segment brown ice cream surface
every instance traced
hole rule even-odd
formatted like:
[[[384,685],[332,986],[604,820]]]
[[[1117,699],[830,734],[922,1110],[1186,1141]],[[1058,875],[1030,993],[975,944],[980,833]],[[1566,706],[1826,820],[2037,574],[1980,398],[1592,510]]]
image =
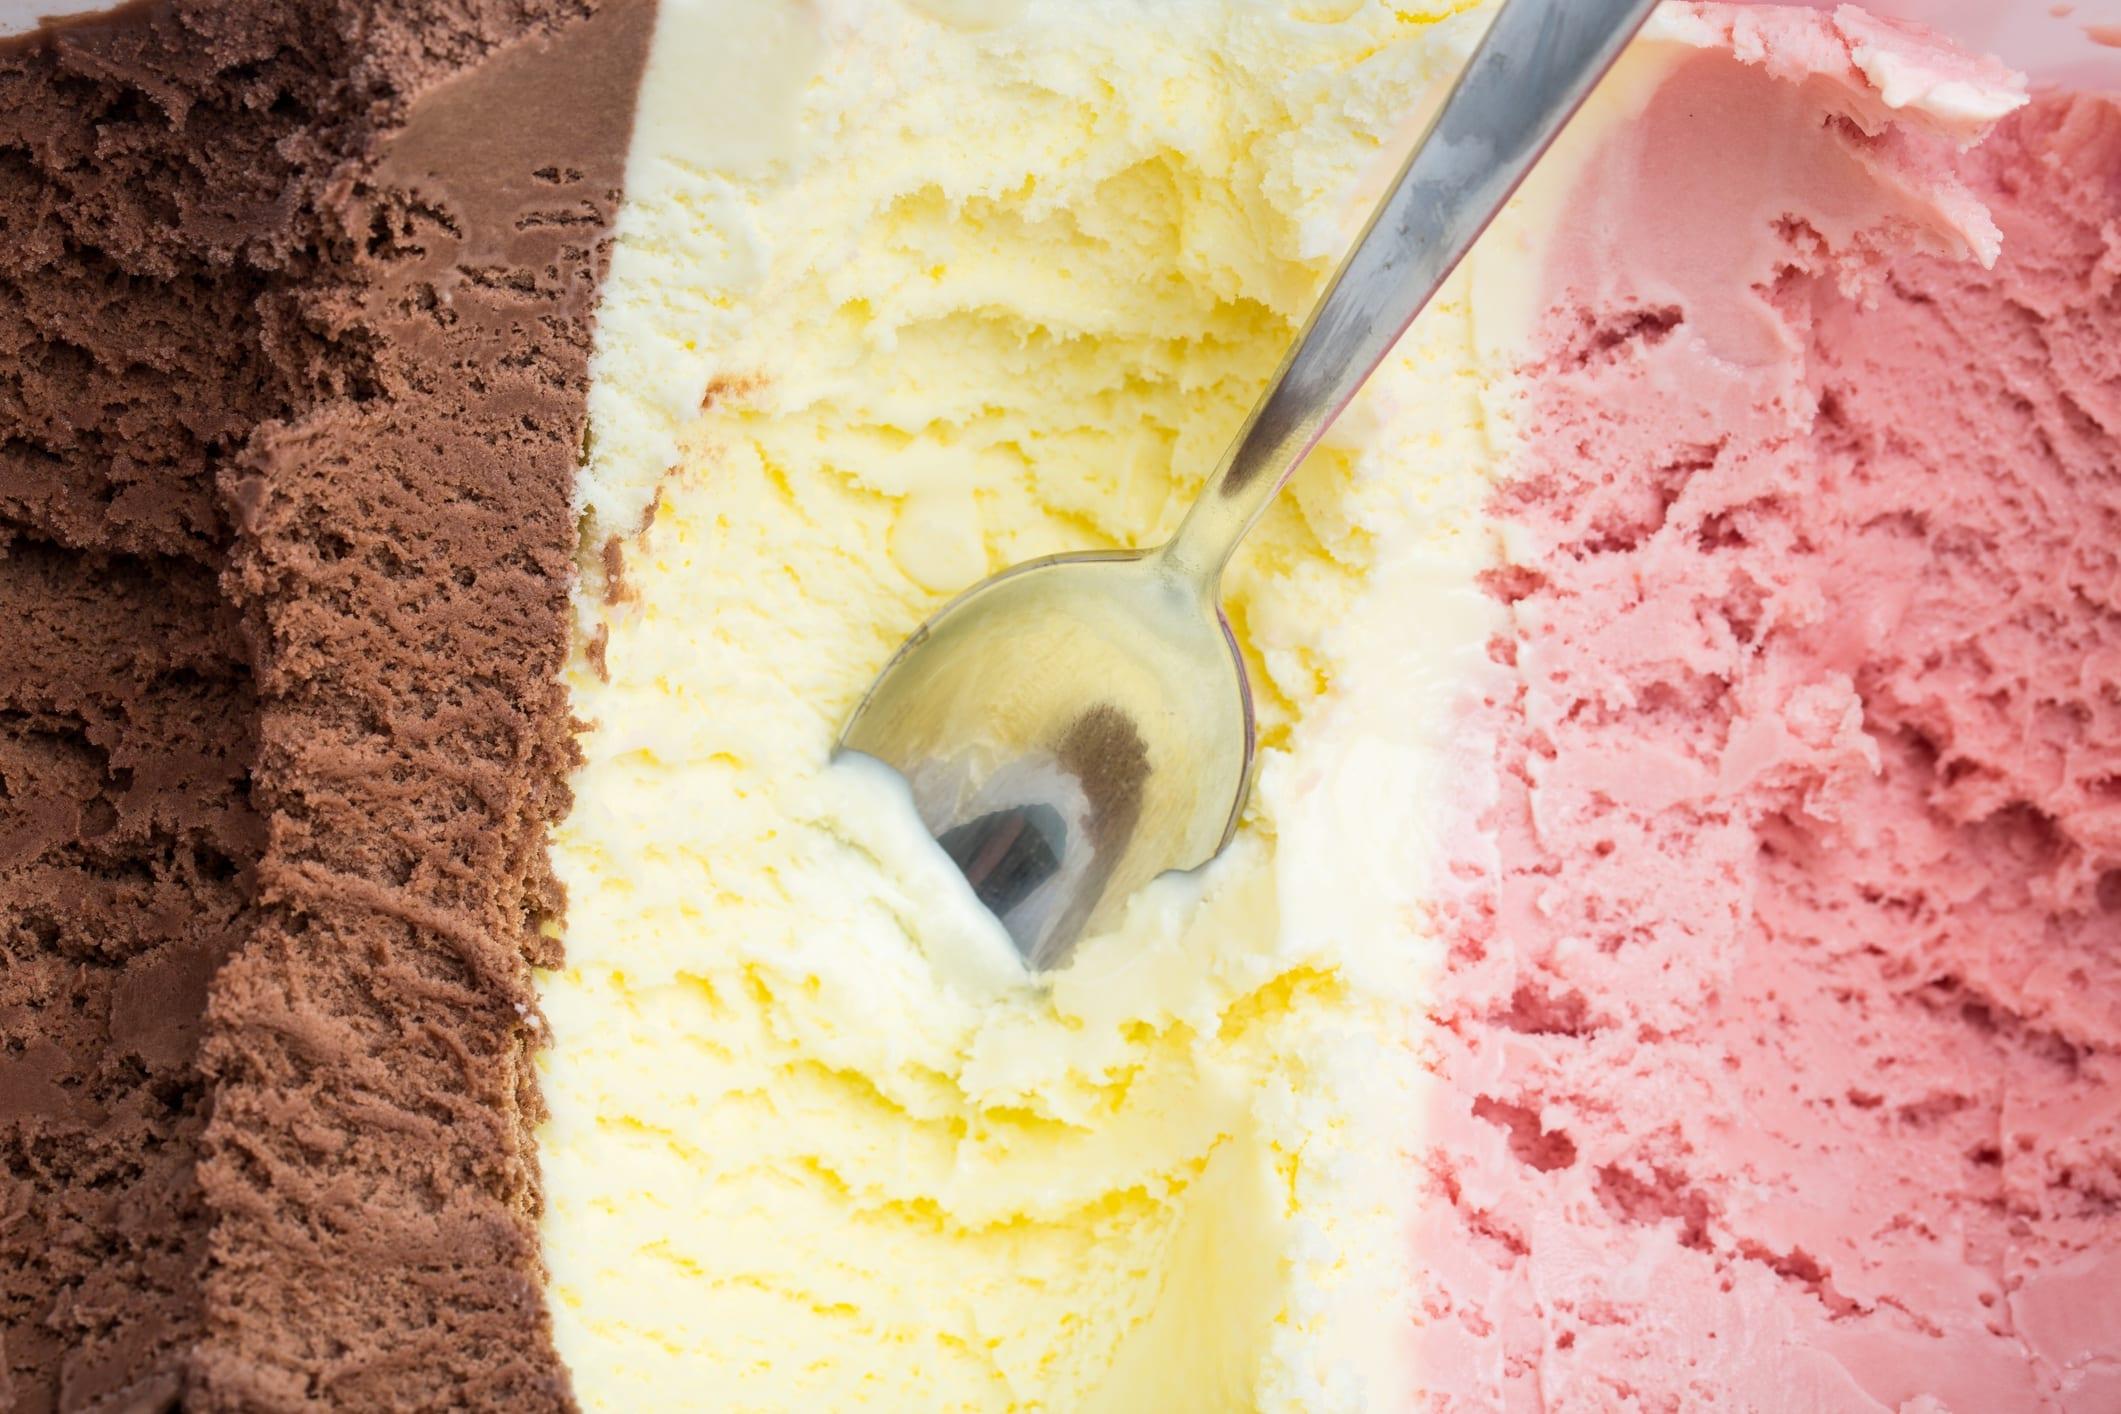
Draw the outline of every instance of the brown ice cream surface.
[[[542,853],[572,749],[559,669],[574,535],[570,485],[583,430],[590,328],[652,9],[522,1],[456,9],[264,1],[140,5],[5,42],[0,61],[0,607],[10,625],[0,682],[0,1405],[20,1409],[565,1405],[538,1289],[531,965],[556,896]]]

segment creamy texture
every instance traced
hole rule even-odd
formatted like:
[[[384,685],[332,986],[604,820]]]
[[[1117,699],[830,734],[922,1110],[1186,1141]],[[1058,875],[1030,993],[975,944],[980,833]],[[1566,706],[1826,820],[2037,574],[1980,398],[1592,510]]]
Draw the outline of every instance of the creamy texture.
[[[2121,1143],[2121,840],[2113,791],[2121,726],[2120,484],[2121,385],[2110,331],[2121,326],[2121,111],[2110,99],[2047,97],[1984,133],[1964,118],[2011,104],[2006,82],[1982,102],[1893,108],[1926,51],[1860,16],[1687,9],[1674,15],[1702,46],[1583,172],[1551,267],[1524,454],[1496,511],[1510,522],[1513,691],[1494,703],[1502,796],[1476,840],[1502,858],[1498,879],[1470,869],[1456,949],[1433,1005],[1442,1056],[1416,1179],[1432,1192],[1416,1241],[1433,1259],[1416,1334],[1425,1395],[1466,1407],[2111,1410],[2121,1391]]]
[[[1332,25],[1233,6],[1027,5],[1005,25],[876,4],[824,7],[814,27],[788,25],[780,7],[667,9],[645,94],[628,210],[605,308],[587,504],[596,584],[580,598],[586,653],[571,675],[588,760],[555,855],[570,892],[567,971],[548,978],[547,1244],[560,1345],[590,1406],[669,1404],[708,1384],[745,1403],[830,1407],[880,1392],[909,1407],[1356,1406],[1412,1384],[1403,1363],[1415,1013],[1442,946],[1424,918],[1442,835],[1468,799],[1452,729],[1501,614],[1474,582],[1496,553],[1482,522],[1522,320],[1473,321],[1464,280],[1437,306],[1260,530],[1232,574],[1229,602],[1257,683],[1265,766],[1240,840],[1200,879],[1159,884],[1048,987],[1027,979],[886,787],[825,768],[835,727],[895,644],[948,594],[1019,558],[1145,540],[1167,531],[1269,369],[1407,136],[1408,114],[1460,58],[1476,27],[1358,6]],[[722,151],[690,107],[699,94],[777,117]],[[673,62],[709,15],[734,21],[696,52],[750,77],[728,88]],[[1490,243],[1502,260],[1533,245],[1522,223]]]
[[[1907,1064],[1910,1107],[1971,1063],[1919,1025],[1852,1061],[1780,1009],[1784,991],[1834,992],[1782,938],[1815,894],[1771,886],[1781,810],[1886,774],[1848,666],[1795,646],[1768,672],[1711,610],[1759,625],[1758,592],[1658,546],[1687,486],[1811,475],[1821,344],[1793,291],[1859,312],[1904,259],[1985,279],[2009,242],[1962,150],[2023,101],[2005,70],[1866,15],[1670,5],[1248,542],[1226,586],[1261,712],[1261,781],[1235,845],[1199,878],[1162,881],[1045,983],[1025,977],[885,775],[826,767],[835,727],[899,640],[952,592],[1016,560],[1168,533],[1481,21],[1369,4],[722,3],[663,7],[601,326],[583,504],[588,552],[570,683],[587,757],[554,856],[569,893],[565,970],[545,976],[549,1294],[560,1348],[591,1408],[848,1406],[1117,1408],[1890,1407],[1903,1399],[2096,1392],[2116,1338],[2059,1315],[2096,1217],[2034,1252],[2055,1271],[2014,1347],[1972,1314],[2035,1288],[1975,1274],[1983,1257],[1865,1226],[1890,1202],[1939,1225],[1980,1199],[1955,1170],[1856,1202],[1856,1157],[1897,1130],[1806,1148],[1822,1117],[1773,1091],[1777,1067],[1903,1105],[1848,1078],[1858,1060]],[[1796,541],[1767,545],[1758,568],[1827,603]],[[1851,380],[1891,390],[1913,376],[1871,351]],[[1899,830],[1890,793],[1866,803],[1884,836]],[[1695,531],[1720,537],[1735,507],[1706,506]],[[2052,1122],[2097,1109],[2094,1080]]]
[[[0,1406],[10,1410],[566,1408],[569,1388],[540,1300],[532,959],[558,957],[536,920],[560,906],[544,848],[575,758],[566,690],[576,465],[585,432],[593,317],[619,198],[650,6],[527,0],[472,6],[377,6],[362,0],[140,1],[0,42],[0,675]]]
[[[1783,119],[1793,176],[1771,187],[1713,158],[1746,142],[1779,85],[1710,54],[1684,68],[1583,179],[1584,240],[1550,272],[1557,333],[1537,383],[1526,458],[1509,494],[1519,690],[1499,704],[1506,798],[1490,822],[1505,863],[1494,892],[1468,901],[1468,955],[1437,999],[1449,1041],[1424,1171],[1440,1189],[1423,1248],[1449,1255],[1422,1365],[1475,1408],[1537,1398],[1551,1407],[2108,1410],[2121,1388],[2121,1027],[2121,821],[2112,792],[2121,730],[2121,604],[2115,601],[2121,383],[2109,331],[2121,325],[2115,257],[2121,110],[2100,99],[2044,99],[1965,154],[1915,121],[1889,146],[1869,131]],[[1764,33],[1763,65],[1832,48],[1853,26],[1789,20]],[[1846,174],[1883,151],[1904,175],[1851,206]],[[1937,218],[1957,210],[1999,237],[1986,269]]]

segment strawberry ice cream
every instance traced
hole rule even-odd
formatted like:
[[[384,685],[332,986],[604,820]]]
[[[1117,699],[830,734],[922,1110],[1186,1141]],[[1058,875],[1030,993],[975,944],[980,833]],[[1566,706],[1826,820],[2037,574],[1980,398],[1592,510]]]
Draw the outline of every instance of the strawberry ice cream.
[[[1460,1408],[2121,1409],[2121,303],[2121,108],[2101,97],[2042,93],[2016,114],[1892,111],[1893,76],[1861,73],[1877,23],[1856,13],[1687,11],[1706,47],[1588,167],[1574,199],[1588,212],[1551,265],[1551,354],[1539,373],[1531,455],[1502,498],[1514,550],[1494,589],[1512,604],[1513,633],[1493,643],[1513,682],[1491,702],[1504,740],[1500,801],[1484,822],[1499,882],[1469,899],[1439,1038],[1448,1078],[1425,1174],[1439,1198],[1417,1241],[1437,1265],[1422,1340]]]

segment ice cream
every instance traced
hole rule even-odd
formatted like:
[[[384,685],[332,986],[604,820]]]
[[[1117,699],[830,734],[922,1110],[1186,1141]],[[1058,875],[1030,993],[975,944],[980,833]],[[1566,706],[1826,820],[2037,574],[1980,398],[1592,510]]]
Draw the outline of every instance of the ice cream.
[[[786,68],[842,77],[787,105],[777,161],[699,176],[684,104],[700,74],[650,68],[630,171],[637,194],[669,163],[674,191],[629,206],[603,310],[598,367],[616,390],[592,420],[584,652],[569,676],[588,758],[554,856],[569,895],[566,971],[546,978],[548,1247],[561,1349],[589,1405],[652,1405],[712,1386],[778,1408],[886,1397],[925,1407],[1316,1403],[1407,1384],[1401,1203],[1417,1060],[1408,1042],[1427,952],[1350,946],[1371,917],[1280,869],[1276,856],[1339,851],[1337,808],[1296,772],[1328,760],[1283,749],[1348,641],[1389,632],[1375,617],[1420,602],[1432,621],[1396,654],[1354,666],[1401,696],[1399,719],[1368,739],[1372,783],[1406,790],[1373,889],[1380,903],[1421,907],[1420,800],[1450,796],[1449,714],[1500,613],[1479,589],[1487,378],[1463,306],[1408,348],[1378,391],[1399,410],[1364,443],[1345,442],[1265,531],[1236,599],[1261,671],[1264,737],[1276,751],[1260,825],[1199,883],[1162,886],[1048,990],[1034,986],[901,810],[825,766],[836,724],[896,642],[949,592],[1016,559],[1166,528],[1284,343],[1361,204],[1353,189],[1474,29],[1392,46],[1359,113],[1341,107],[1343,70],[1401,26],[1385,12],[1310,33],[1268,14],[1043,11],[996,30],[876,8],[828,13],[806,34],[770,5],[774,49],[728,48],[730,70],[801,94]],[[1365,446],[1436,459],[1433,477],[1364,475]],[[637,397],[690,354],[697,368],[663,408]],[[1400,597],[1361,598],[1378,538]],[[724,281],[671,298],[673,256]],[[966,145],[966,114],[992,115],[991,141]]]
[[[444,14],[325,3],[139,4],[20,36],[0,51],[0,693],[0,1406],[13,1410],[561,1407],[569,1396],[540,1300],[529,974],[539,913],[557,904],[541,845],[572,758],[563,690],[573,475],[585,413],[591,317],[650,11],[502,5]]]
[[[2115,328],[2116,107],[2103,99],[2044,97],[1959,158],[1940,208],[1998,236],[1995,262],[1867,240],[1837,216],[1819,156],[1757,206],[1746,173],[1703,160],[1742,147],[1751,116],[1719,108],[1713,59],[1678,74],[1583,178],[1591,237],[1551,269],[1560,340],[1541,370],[1527,455],[1501,504],[1515,538],[1499,587],[1514,604],[1516,693],[1501,703],[1505,799],[1491,819],[1502,875],[1465,934],[1477,957],[1442,989],[1451,1085],[1424,1168],[1453,1198],[1424,1212],[1417,1245],[1457,1256],[1443,1303],[1501,1337],[1431,1325],[1429,1370],[1466,1369],[1469,1402],[1538,1397],[1567,1408],[1674,1401],[1681,1407],[2104,1409],[2115,1401],[2116,1170],[2115,1025],[2115,676],[2115,363],[2096,327]],[[1734,45],[1773,64],[1783,37],[1763,22]]]
[[[1199,879],[1164,882],[1050,982],[1021,978],[891,795],[826,768],[835,727],[891,648],[949,593],[1016,559],[1167,533],[1481,18],[1378,7],[821,6],[816,16],[721,4],[714,53],[686,45],[695,12],[666,5],[658,42],[692,62],[648,74],[598,348],[573,699],[591,725],[554,861],[569,890],[565,970],[546,976],[546,1240],[557,1342],[586,1405],[903,1403],[922,1407],[1615,1408],[2098,1407],[2121,1336],[2084,1309],[2112,1262],[2114,844],[2103,816],[2114,636],[2109,368],[2088,330],[2112,315],[2105,103],[2036,108],[2003,67],[1862,14],[1671,6],[1245,550],[1228,594],[1262,699],[1262,787],[1236,845]],[[700,140],[699,94],[754,114],[731,151]],[[2010,547],[2006,574],[1952,567],[1957,543]]]
[[[288,0],[156,1],[0,39],[0,591],[17,626],[0,678],[0,1407],[2108,1410],[2121,1400],[2121,648],[2121,363],[2121,105],[2090,91],[2033,87],[1981,54],[1858,10],[1670,4],[1248,543],[1227,588],[1260,701],[1264,770],[1238,841],[1198,878],[1160,881],[1063,973],[1028,978],[884,777],[827,765],[836,724],[899,638],[958,587],[1025,555],[1150,540],[1170,528],[1493,7],[1350,0],[712,0],[482,5],[472,14]]]

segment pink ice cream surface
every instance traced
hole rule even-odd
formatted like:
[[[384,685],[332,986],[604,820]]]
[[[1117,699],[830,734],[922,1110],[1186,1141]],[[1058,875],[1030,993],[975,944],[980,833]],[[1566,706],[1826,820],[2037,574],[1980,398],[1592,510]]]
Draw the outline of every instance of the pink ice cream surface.
[[[1521,547],[1494,584],[1515,625],[1491,650],[1509,683],[1484,706],[1502,740],[1500,788],[1466,859],[1434,1044],[1442,1087],[1426,1140],[1417,1359],[1430,1408],[2121,1411],[2121,104],[2090,96],[2044,96],[1981,140],[1882,109],[1850,55],[1885,34],[1854,14],[1701,8],[1720,39],[1687,59],[1583,175],[1554,264],[1528,457],[1497,505]]]

